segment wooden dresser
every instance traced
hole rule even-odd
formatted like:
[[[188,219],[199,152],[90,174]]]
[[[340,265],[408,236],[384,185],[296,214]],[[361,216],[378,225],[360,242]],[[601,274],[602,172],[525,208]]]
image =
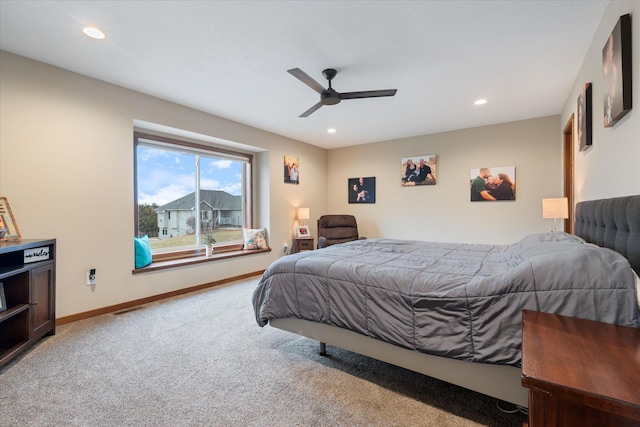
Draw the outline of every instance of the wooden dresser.
[[[529,388],[529,427],[552,426],[608,427],[640,427],[640,329],[609,324],[587,320],[524,310],[523,315],[522,371],[522,386]]]
[[[55,283],[56,239],[44,240],[24,239],[16,242],[0,242],[0,367],[5,365],[44,336],[55,334]]]

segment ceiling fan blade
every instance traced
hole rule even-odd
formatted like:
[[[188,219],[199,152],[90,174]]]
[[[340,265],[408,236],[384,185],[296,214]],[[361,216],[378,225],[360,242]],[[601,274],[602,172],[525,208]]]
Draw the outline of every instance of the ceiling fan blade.
[[[322,102],[319,102],[313,106],[299,116],[300,117],[307,117],[324,105]]]
[[[312,78],[299,68],[295,68],[293,69],[287,70],[290,74],[297,78],[311,88],[317,92],[321,94],[326,89]]]
[[[393,96],[397,93],[397,89],[392,89],[388,90],[382,90],[366,91],[354,92],[340,93],[340,99],[354,99],[361,98],[382,97]]]

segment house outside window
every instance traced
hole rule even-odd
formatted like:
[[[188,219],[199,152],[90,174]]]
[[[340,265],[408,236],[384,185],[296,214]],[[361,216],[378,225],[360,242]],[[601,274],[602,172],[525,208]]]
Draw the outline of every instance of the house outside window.
[[[242,227],[250,228],[251,172],[252,158],[250,154],[235,152],[203,143],[199,143],[134,132],[135,152],[135,231],[137,236],[148,235],[155,261],[159,256],[163,259],[180,258],[199,255],[198,249],[203,245],[205,235],[212,234],[216,240],[216,246],[222,250],[242,249]]]

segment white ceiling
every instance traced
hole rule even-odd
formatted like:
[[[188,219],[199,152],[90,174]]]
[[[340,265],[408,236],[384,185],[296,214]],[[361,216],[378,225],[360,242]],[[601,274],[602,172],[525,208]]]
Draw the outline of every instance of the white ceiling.
[[[347,146],[558,114],[561,112],[608,1],[156,1],[0,1],[0,45],[1,49],[308,143],[327,148]],[[346,100],[335,106],[324,106],[307,118],[297,117],[320,99],[318,94],[286,72],[298,66],[325,87],[322,70],[329,67],[339,70],[332,87],[340,92],[398,88],[396,97]],[[82,35],[81,28],[88,24],[99,26],[108,36],[101,42]],[[474,100],[483,96],[490,101],[484,107],[473,106]],[[334,135],[327,134],[329,126],[338,129]]]

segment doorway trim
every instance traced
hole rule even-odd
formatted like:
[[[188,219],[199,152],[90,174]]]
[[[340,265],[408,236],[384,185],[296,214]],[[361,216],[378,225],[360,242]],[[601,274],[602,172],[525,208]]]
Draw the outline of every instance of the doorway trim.
[[[564,195],[568,200],[569,207],[568,212],[568,217],[564,222],[564,230],[568,233],[573,233],[574,215],[574,118],[574,114],[572,114],[569,119],[563,130],[563,167],[564,189]]]

